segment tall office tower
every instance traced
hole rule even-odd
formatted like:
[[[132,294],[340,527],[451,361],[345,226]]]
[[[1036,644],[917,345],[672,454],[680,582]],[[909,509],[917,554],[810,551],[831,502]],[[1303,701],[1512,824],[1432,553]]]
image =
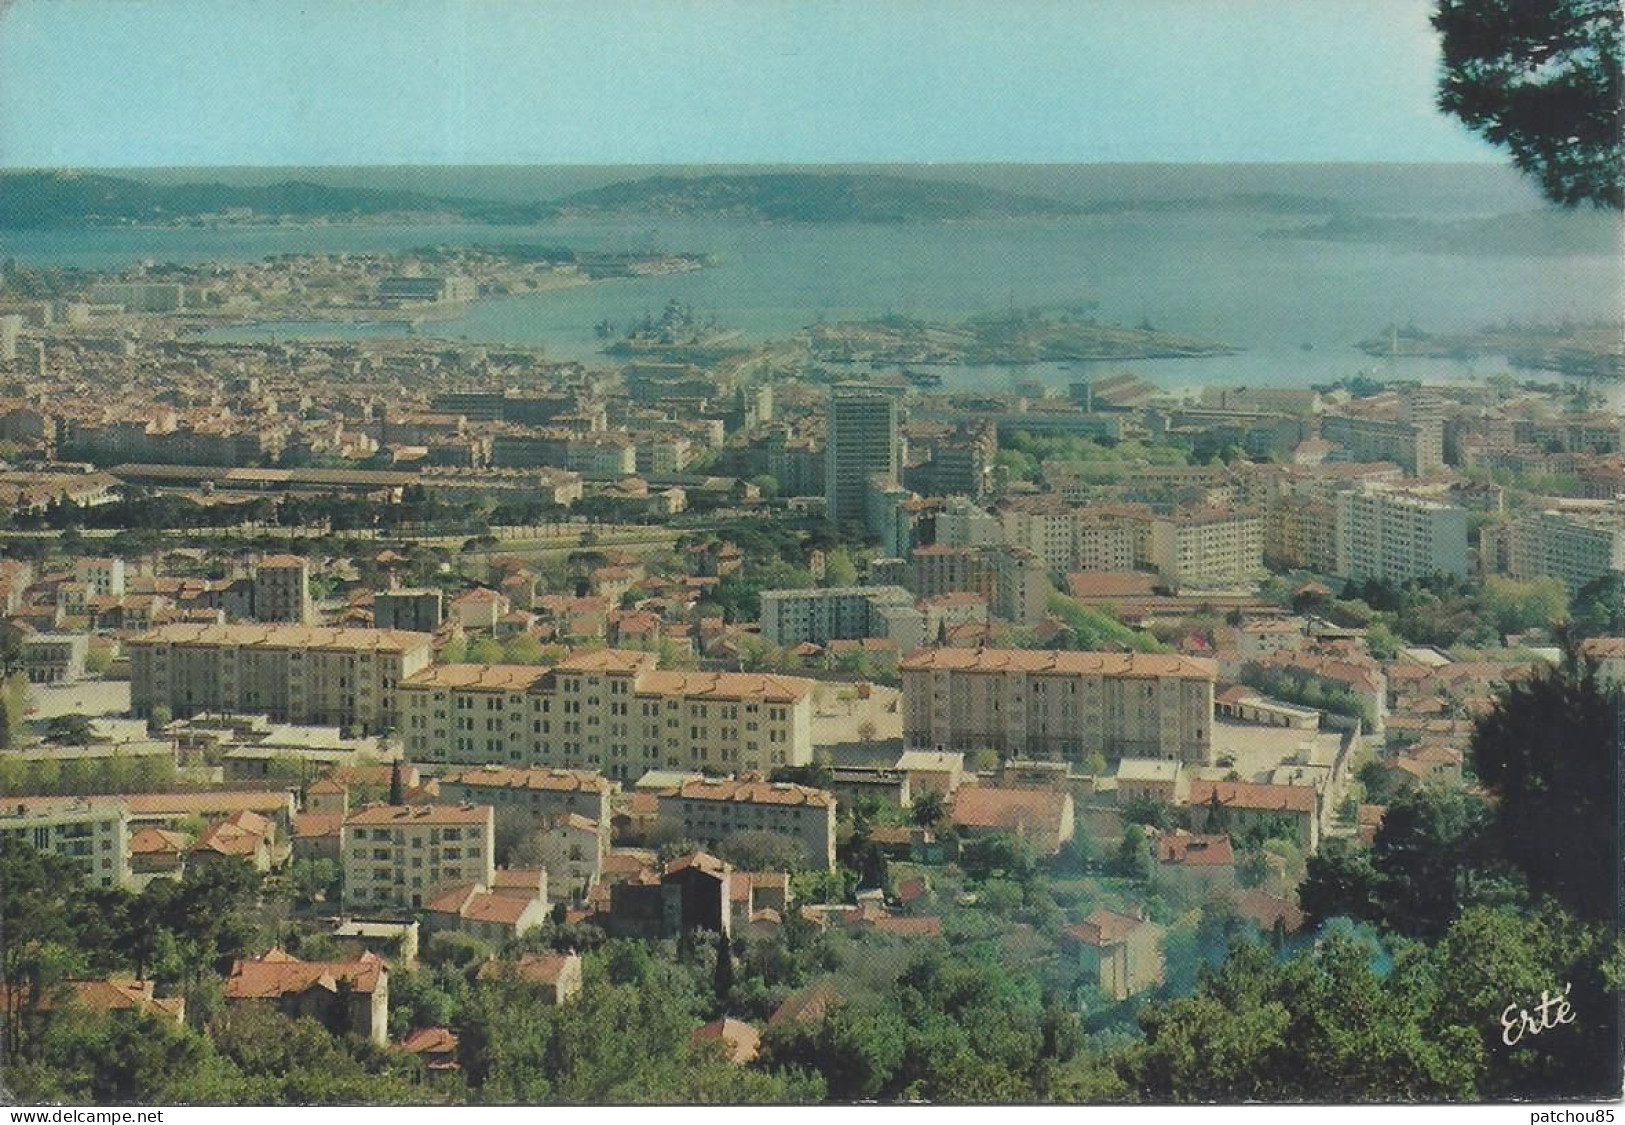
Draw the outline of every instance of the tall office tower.
[[[897,484],[900,470],[897,406],[895,400],[881,389],[862,386],[838,386],[831,389],[826,447],[825,488],[829,520],[838,523],[864,520],[867,484],[871,476],[880,475],[890,484]]]

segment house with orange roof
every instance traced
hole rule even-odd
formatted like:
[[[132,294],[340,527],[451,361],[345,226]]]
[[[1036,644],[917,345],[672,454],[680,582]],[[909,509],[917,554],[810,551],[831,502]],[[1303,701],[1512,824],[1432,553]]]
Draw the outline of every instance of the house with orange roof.
[[[461,1069],[457,1059],[459,1044],[458,1036],[446,1027],[425,1027],[413,1030],[397,1044],[398,1049],[421,1058],[425,1068],[431,1075]]]
[[[953,795],[948,818],[964,837],[973,838],[998,834],[1014,836],[1027,841],[1037,855],[1050,856],[1057,854],[1065,842],[1073,837],[1075,830],[1075,809],[1070,792],[1030,788],[1000,788],[976,785],[960,787]]]
[[[580,994],[582,986],[582,963],[578,953],[523,953],[516,961],[490,960],[481,966],[476,976],[481,981],[511,981],[536,991],[544,1003],[555,1006],[566,1003]]]
[[[761,1035],[751,1024],[729,1017],[725,1017],[706,1024],[694,1030],[690,1036],[690,1045],[697,1050],[717,1050],[725,1060],[735,1065],[742,1066],[754,1060],[760,1051]]]
[[[363,953],[357,960],[342,962],[306,962],[275,947],[262,957],[235,961],[223,987],[227,1009],[251,1006],[269,1007],[292,1017],[310,1016],[332,1031],[361,1035],[380,1045],[387,1043],[389,991],[389,972],[383,961],[372,953]]]
[[[46,989],[39,1000],[38,1011],[52,1010],[61,998],[78,1007],[99,1012],[137,1012],[179,1025],[185,1022],[185,997],[156,997],[154,981],[115,976],[104,979],[85,979],[64,981],[62,991]],[[27,995],[30,986],[0,984],[0,1010],[9,1011],[27,1010],[32,1001]]]
[[[1161,945],[1166,928],[1140,917],[1099,908],[1081,922],[1062,931],[1060,944],[1063,953],[1075,957],[1089,980],[1111,998],[1119,1001],[1162,984],[1164,963]]]
[[[1158,881],[1178,888],[1188,896],[1197,896],[1214,889],[1232,890],[1236,887],[1235,858],[1230,836],[1223,834],[1194,834],[1179,828],[1156,834],[1151,841],[1153,870]]]
[[[697,928],[728,936],[732,928],[732,885],[735,874],[730,864],[708,853],[696,852],[668,862],[656,880],[644,876],[609,885],[610,908],[603,922],[613,936],[655,938],[672,936]]]
[[[1320,791],[1309,786],[1220,781],[1197,779],[1190,782],[1188,802],[1193,816],[1210,832],[1241,833],[1258,824],[1283,820],[1292,824],[1298,845],[1307,856],[1318,850],[1322,815]]]
[[[220,861],[244,860],[261,872],[268,871],[273,863],[270,820],[251,810],[240,810],[210,827],[191,849],[188,858],[189,865],[200,868]]]
[[[539,886],[525,889],[525,893],[516,893],[513,886],[497,889],[481,883],[466,883],[438,889],[423,905],[423,925],[426,936],[438,932],[462,932],[478,938],[498,948],[547,922],[550,914],[546,894],[546,873],[542,870]]]
[[[129,838],[131,876],[139,881],[159,877],[179,878],[184,872],[186,854],[193,844],[193,838],[186,833],[155,827],[146,827],[134,831]]]

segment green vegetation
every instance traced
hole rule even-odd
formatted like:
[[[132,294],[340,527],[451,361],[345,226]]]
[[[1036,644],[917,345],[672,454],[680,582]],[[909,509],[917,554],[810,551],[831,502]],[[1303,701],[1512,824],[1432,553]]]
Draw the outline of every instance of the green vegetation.
[[[1110,483],[1120,478],[1127,467],[1143,463],[1178,466],[1189,463],[1188,454],[1177,446],[1165,444],[1145,444],[1135,441],[1108,443],[1070,435],[1034,435],[1026,431],[1016,431],[1002,441],[994,462],[1008,469],[1013,479],[1039,483],[1049,474],[1083,477],[1098,483]]]

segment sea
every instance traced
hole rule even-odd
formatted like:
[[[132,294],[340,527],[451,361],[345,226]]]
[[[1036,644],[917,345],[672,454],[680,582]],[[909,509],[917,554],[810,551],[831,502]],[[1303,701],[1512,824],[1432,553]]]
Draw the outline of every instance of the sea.
[[[923,165],[789,170],[860,171],[966,181],[1100,208],[1079,216],[926,223],[773,223],[653,214],[618,218],[571,218],[531,225],[337,223],[104,228],[0,233],[0,259],[115,270],[140,262],[244,261],[291,253],[387,251],[429,246],[544,244],[590,249],[691,251],[712,254],[718,264],[706,270],[477,301],[462,317],[422,324],[417,333],[464,344],[537,346],[551,357],[610,366],[597,325],[628,325],[676,300],[757,343],[786,337],[809,324],[892,314],[947,320],[1018,308],[1088,306],[1097,319],[1233,345],[1237,354],[1209,358],[937,369],[950,389],[1005,390],[1024,380],[1060,387],[1083,376],[1129,372],[1173,390],[1212,384],[1285,386],[1324,383],[1359,375],[1466,383],[1509,371],[1503,356],[1447,360],[1370,357],[1353,346],[1398,324],[1446,334],[1507,322],[1616,321],[1625,316],[1625,263],[1618,215],[1550,209],[1520,175],[1499,165]],[[296,179],[338,185],[398,188],[465,198],[538,201],[641,176],[776,171],[759,167],[568,167],[176,169],[108,170],[134,178],[257,183]],[[403,333],[399,324],[238,324],[206,333],[211,340],[369,339]],[[1416,238],[1385,231],[1335,239],[1282,236],[1330,217],[1342,220],[1413,220],[1435,229],[1477,231],[1472,240]],[[1532,220],[1550,241],[1498,237],[1498,230],[1526,229]],[[1625,386],[1610,384],[1610,405],[1625,410]]]

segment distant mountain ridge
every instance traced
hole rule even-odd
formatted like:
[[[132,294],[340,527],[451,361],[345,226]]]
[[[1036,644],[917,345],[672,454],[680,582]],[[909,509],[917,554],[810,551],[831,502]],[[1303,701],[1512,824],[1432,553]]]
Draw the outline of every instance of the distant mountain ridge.
[[[242,210],[258,216],[309,219],[336,217],[351,218],[389,214],[454,214],[466,219],[491,222],[526,222],[548,217],[552,209],[542,205],[437,197],[408,191],[330,186],[300,181],[261,185],[231,185],[210,182],[163,185],[98,174],[50,171],[0,174],[0,230],[186,221]]]
[[[1297,215],[1335,214],[1336,205],[1314,197],[1265,192],[1168,199],[1120,199],[1075,203],[950,179],[930,179],[878,172],[775,172],[686,175],[664,174],[616,182],[549,200],[501,201],[437,195],[409,190],[327,185],[297,179],[259,186],[213,182],[154,183],[120,176],[66,171],[0,172],[0,230],[196,222],[225,217],[306,221],[414,215],[449,216],[472,222],[521,225],[561,217],[666,216],[794,223],[899,223],[1204,211],[1253,211]]]
[[[951,180],[928,180],[881,173],[826,173],[786,172],[697,176],[653,176],[574,193],[554,201],[561,213],[592,215],[630,213],[731,218],[787,222],[900,222],[1082,214],[1084,208],[1060,201]]]

